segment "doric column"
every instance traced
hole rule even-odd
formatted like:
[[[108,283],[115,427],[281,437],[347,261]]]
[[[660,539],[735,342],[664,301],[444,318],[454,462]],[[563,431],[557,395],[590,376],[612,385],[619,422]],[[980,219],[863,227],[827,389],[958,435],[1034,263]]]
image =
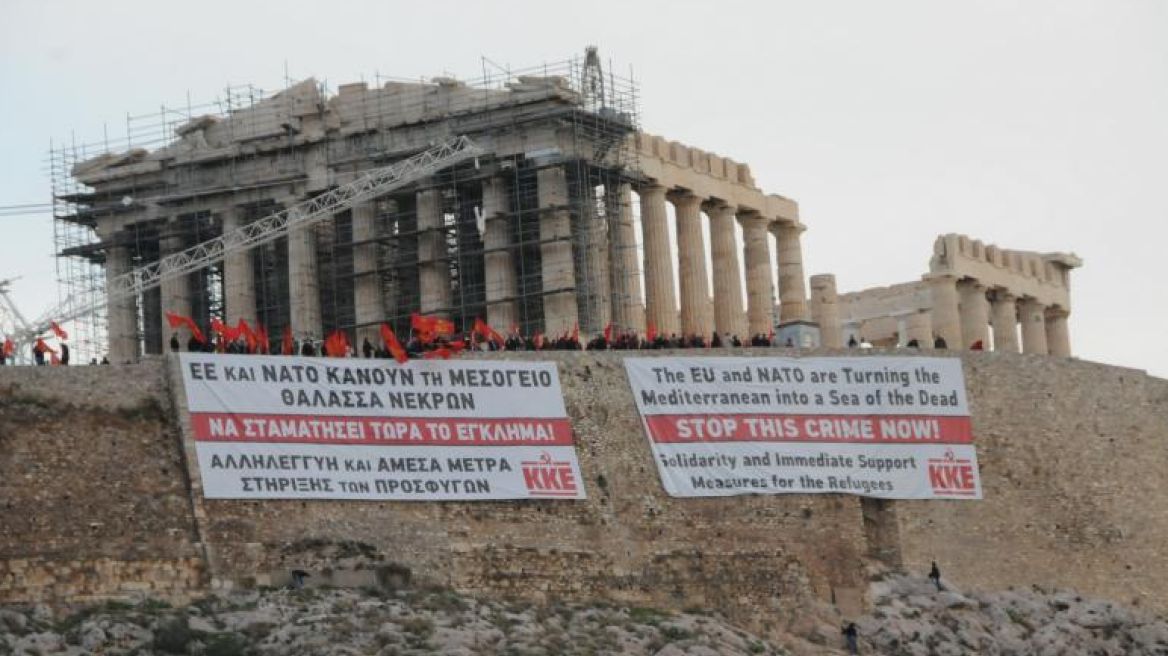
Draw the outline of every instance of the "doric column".
[[[737,246],[735,236],[735,208],[721,202],[713,201],[706,204],[706,212],[710,219],[711,261],[713,269],[714,323],[716,331],[724,335],[737,335],[741,338],[746,338],[747,325],[742,296],[742,283]]]
[[[612,193],[606,194],[606,213],[609,218],[609,244],[610,280],[612,321],[618,331],[631,330],[641,334],[645,331],[645,308],[642,303],[641,278],[638,267],[635,228],[632,210],[632,189],[630,184],[623,183]]]
[[[957,279],[953,276],[931,274],[925,278],[930,287],[933,305],[932,314],[932,328],[936,335],[944,340],[949,349],[960,349],[964,344],[962,337],[962,326],[960,316],[957,288]]]
[[[753,212],[738,213],[738,219],[743,228],[745,274],[746,276],[749,336],[743,336],[743,341],[748,341],[749,337],[760,334],[767,335],[774,329],[774,305],[771,262],[767,228],[768,220]]]
[[[819,325],[821,346],[828,348],[839,348],[843,346],[842,329],[840,323],[835,276],[830,274],[821,274],[810,277],[811,297],[811,312],[812,320]]]
[[[108,357],[110,362],[116,364],[127,362],[136,362],[140,353],[137,327],[138,309],[136,297],[131,297],[114,300],[108,305],[108,330],[109,350]],[[127,246],[109,246],[106,251],[105,271],[108,285],[110,281],[132,270],[131,255]]]
[[[580,236],[581,257],[577,260],[582,266],[576,270],[576,293],[581,320],[580,331],[588,335],[597,335],[611,322],[611,308],[608,221],[601,219],[595,188],[585,184],[579,191],[583,196],[578,219],[582,224],[575,232]]]
[[[1068,322],[1069,313],[1064,309],[1057,307],[1051,307],[1046,311],[1045,320],[1047,344],[1051,355],[1062,357],[1070,357],[1072,353],[1069,339]]]
[[[165,316],[169,313],[187,317],[192,315],[191,276],[186,275],[164,280],[160,283],[161,316],[160,327],[162,339],[162,353],[170,351],[169,341],[172,335],[176,334],[184,351],[191,334],[184,328],[173,329]],[[160,256],[164,257],[182,251],[185,245],[181,237],[169,235],[159,237]]]
[[[964,340],[962,346],[968,348],[980,341],[984,350],[988,349],[989,333],[989,305],[986,295],[986,287],[978,281],[966,280],[958,283],[958,289],[960,296],[960,307],[961,329]]]
[[[381,341],[379,322],[385,320],[386,314],[377,257],[378,247],[377,242],[376,205],[375,201],[365,201],[354,205],[351,211],[352,234],[355,245],[353,251],[355,321],[357,325],[355,345],[358,353],[365,339],[376,347]]]
[[[1048,351],[1045,317],[1046,307],[1042,304],[1032,299],[1024,299],[1019,306],[1019,321],[1021,325],[1022,343],[1023,352],[1027,354],[1046,355]]]
[[[569,191],[565,171],[561,166],[540,169],[537,174],[537,194],[540,211],[540,230],[545,334],[552,337],[571,332],[578,324],[578,313],[575,286],[575,274],[571,238],[571,221],[569,208]]]
[[[670,252],[665,191],[664,187],[656,185],[646,185],[638,189],[640,200],[644,264],[646,311],[646,322],[654,324],[659,334],[667,336],[679,332],[680,327],[674,282],[674,269]]]
[[[448,316],[451,304],[451,282],[444,227],[444,217],[441,192],[437,189],[429,189],[416,193],[416,205],[418,240],[419,284],[420,312],[425,315],[435,315]]]
[[[992,320],[995,351],[1014,353],[1019,353],[1017,297],[1002,290],[995,290],[992,305]]]
[[[236,325],[241,318],[251,326],[255,326],[257,317],[255,275],[252,258],[254,250],[245,250],[231,253],[224,258],[223,271],[224,300],[226,319],[230,325]],[[242,210],[235,208],[227,208],[216,213],[221,221],[223,235],[232,232],[242,227]],[[283,326],[270,326],[271,333],[282,334]],[[290,294],[295,295],[296,291],[292,289]]]
[[[803,269],[800,236],[805,228],[799,223],[777,223],[772,225],[777,241],[777,250],[780,311],[780,324],[809,320],[807,305],[807,296]]]
[[[288,257],[289,303],[291,326],[295,339],[321,339],[323,331],[320,301],[316,239],[312,226],[290,229],[288,236]]]
[[[906,344],[916,339],[920,349],[932,349],[934,345],[932,314],[926,311],[919,311],[904,316]]]
[[[681,332],[686,335],[700,335],[708,338],[713,328],[711,319],[709,285],[706,263],[704,238],[701,223],[701,198],[686,191],[671,192],[669,197],[675,208],[677,239],[681,324]]]
[[[516,307],[518,292],[517,276],[511,250],[512,242],[508,219],[509,209],[507,183],[502,177],[492,177],[482,183],[483,210],[485,226],[483,238],[485,252],[485,265],[487,316],[488,323],[497,330],[506,334],[519,319]]]

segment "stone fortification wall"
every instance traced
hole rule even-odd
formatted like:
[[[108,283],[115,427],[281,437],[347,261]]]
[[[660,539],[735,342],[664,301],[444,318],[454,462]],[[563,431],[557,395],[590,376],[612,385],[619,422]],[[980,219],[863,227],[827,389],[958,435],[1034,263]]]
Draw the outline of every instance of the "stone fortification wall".
[[[180,599],[204,584],[205,574],[198,544],[164,367],[156,363],[132,367],[0,367],[0,601],[85,600],[132,593]]]
[[[292,567],[335,578],[318,556],[322,546],[352,555],[364,548],[377,553],[363,565],[373,570],[390,562],[410,568],[414,577],[471,592],[524,597],[578,599],[613,599],[644,606],[719,608],[745,624],[757,625],[797,613],[809,598],[858,601],[865,583],[861,562],[865,545],[859,501],[854,497],[752,497],[688,500],[667,498],[658,479],[619,355],[540,354],[557,361],[588,498],[584,501],[465,502],[262,502],[207,500],[201,502],[216,585],[281,582]],[[509,354],[508,359],[537,359],[534,354]],[[361,546],[334,544],[343,538]]]
[[[400,576],[404,565],[418,579],[451,585],[466,591],[526,597],[607,598],[643,605],[722,608],[744,624],[758,625],[796,610],[810,598],[854,600],[863,586],[865,556],[875,554],[920,571],[935,557],[947,577],[964,586],[989,589],[1036,582],[1168,610],[1168,573],[1163,564],[1168,525],[1162,474],[1168,459],[1168,381],[1149,378],[1142,372],[1065,359],[997,353],[962,353],[986,497],[983,502],[860,502],[858,498],[832,495],[683,500],[665,497],[635,410],[619,354],[550,354],[558,363],[589,499],[581,502],[406,503],[206,501],[198,492],[188,496],[187,461],[165,393],[178,372],[154,362],[130,368],[0,369],[0,601],[89,598],[131,593],[166,597],[231,586],[280,582],[293,567],[339,583]],[[744,355],[784,354],[755,348]]]
[[[895,509],[904,564],[918,571],[926,571],[932,558],[941,563],[946,574],[964,586],[991,590],[1028,583],[1075,588],[1092,595],[1168,611],[1168,485],[1163,472],[1168,471],[1168,381],[1147,376],[1145,372],[1059,358],[990,353],[964,356],[985,498],[981,503],[897,502]]]

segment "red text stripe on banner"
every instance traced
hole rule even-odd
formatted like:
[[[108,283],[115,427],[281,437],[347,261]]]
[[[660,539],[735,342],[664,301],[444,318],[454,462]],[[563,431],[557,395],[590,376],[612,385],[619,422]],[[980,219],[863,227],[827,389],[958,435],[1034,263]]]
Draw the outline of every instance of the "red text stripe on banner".
[[[650,415],[644,417],[651,439],[658,443],[732,442],[846,442],[869,443],[942,443],[965,444],[973,442],[970,417],[871,415],[712,415]]]
[[[221,442],[267,442],[390,445],[531,446],[568,446],[572,444],[569,420],[565,418],[554,419],[528,418],[507,419],[401,418],[268,415],[256,414],[193,413],[190,417],[196,441]]]

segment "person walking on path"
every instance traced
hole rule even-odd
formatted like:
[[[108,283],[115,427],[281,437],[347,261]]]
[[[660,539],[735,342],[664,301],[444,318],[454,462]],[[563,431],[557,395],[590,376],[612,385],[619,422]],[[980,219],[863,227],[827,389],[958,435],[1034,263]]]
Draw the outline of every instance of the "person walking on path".
[[[935,584],[937,591],[942,591],[943,589],[941,582],[941,574],[936,562],[933,560],[928,576]]]

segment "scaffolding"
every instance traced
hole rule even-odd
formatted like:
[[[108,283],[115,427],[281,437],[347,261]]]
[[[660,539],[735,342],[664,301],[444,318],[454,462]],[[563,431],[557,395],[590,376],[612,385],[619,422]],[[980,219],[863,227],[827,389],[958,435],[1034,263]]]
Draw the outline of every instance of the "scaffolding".
[[[52,142],[49,154],[59,295],[99,300],[107,284],[106,260],[111,248],[126,248],[133,268],[148,267],[174,252],[218,237],[224,232],[224,215],[206,209],[203,198],[229,199],[240,225],[257,221],[296,202],[280,191],[293,185],[320,193],[357,174],[407,158],[434,141],[464,134],[486,145],[489,152],[474,162],[451,167],[401,193],[376,200],[373,236],[355,237],[351,211],[311,226],[323,333],[358,330],[383,321],[407,331],[410,316],[423,308],[420,267],[442,268],[449,279],[449,301],[426,311],[451,317],[462,330],[487,314],[487,299],[499,297],[500,289],[489,289],[485,266],[482,181],[491,178],[507,180],[505,218],[517,282],[516,325],[496,327],[531,334],[544,330],[543,297],[568,291],[575,293],[581,333],[597,333],[613,322],[611,307],[642,301],[622,298],[614,280],[641,275],[606,245],[618,219],[636,214],[621,186],[639,181],[639,164],[632,138],[638,127],[637,86],[631,75],[615,75],[590,48],[584,57],[514,71],[482,59],[482,77],[465,81],[444,77],[405,80],[374,75],[373,84],[342,85],[335,93],[316,80],[291,81],[273,93],[251,86],[229,87],[212,103],[163,106],[155,113],[127,116],[124,135],[90,143]],[[289,323],[299,272],[291,270],[287,237],[251,249],[246,256],[254,278],[255,317],[276,338]],[[225,315],[224,265],[216,262],[190,276],[191,315],[201,327]],[[550,210],[568,213],[570,234],[552,237],[541,234],[540,219],[550,208],[539,200],[538,172],[553,166],[564,169],[567,188],[565,203]],[[134,299],[139,348],[155,354],[165,349],[161,294],[156,287]],[[97,310],[74,321],[76,360],[101,359],[106,347],[107,317]],[[575,282],[570,289],[546,289],[542,258],[549,241],[569,241]],[[365,276],[377,277],[385,316],[358,325],[354,287]],[[437,225],[419,225],[417,193],[435,191],[441,218]],[[113,161],[119,175],[95,180],[88,172]],[[324,135],[321,148],[306,148],[300,134],[315,130]],[[356,266],[356,252],[373,248],[375,266]],[[199,158],[225,142],[235,146],[227,155]],[[312,178],[320,170],[327,171],[324,182]]]

